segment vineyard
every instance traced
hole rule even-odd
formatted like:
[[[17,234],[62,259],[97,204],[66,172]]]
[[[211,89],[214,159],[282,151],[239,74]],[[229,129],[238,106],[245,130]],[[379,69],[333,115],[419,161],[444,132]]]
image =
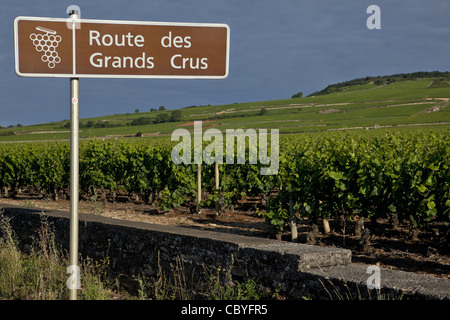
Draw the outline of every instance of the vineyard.
[[[217,208],[218,214],[227,211],[245,197],[256,197],[260,199],[258,210],[273,228],[274,232],[284,232],[293,215],[312,220],[345,219],[352,222],[362,217],[371,218],[389,218],[394,221],[406,221],[414,228],[421,229],[432,223],[439,223],[448,226],[450,222],[450,145],[448,129],[423,131],[393,131],[379,130],[375,133],[369,132],[334,132],[280,137],[280,161],[278,175],[260,175],[260,164],[219,164],[220,188],[215,188],[215,165],[201,164],[202,201],[197,205],[197,164],[177,165],[172,162],[171,151],[174,143],[166,140],[137,139],[101,141],[97,140],[83,141],[80,145],[80,192],[82,199],[101,199],[105,201],[115,201],[119,198],[136,199],[154,204],[162,211],[181,206],[191,208],[191,213],[203,207]],[[55,199],[69,197],[70,160],[69,145],[65,141],[51,143],[7,144],[0,145],[0,184],[2,197],[14,197],[24,191]]]

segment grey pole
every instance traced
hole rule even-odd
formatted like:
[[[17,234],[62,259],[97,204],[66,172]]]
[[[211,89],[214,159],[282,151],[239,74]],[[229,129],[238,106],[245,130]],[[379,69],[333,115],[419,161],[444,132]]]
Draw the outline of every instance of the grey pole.
[[[75,285],[72,285],[69,289],[69,300],[77,300],[77,288],[80,280],[79,277],[80,275],[78,265],[78,229],[79,225],[78,216],[79,192],[79,78],[70,78],[71,111],[70,116],[71,129],[70,138],[70,210],[71,214],[70,219],[70,250],[69,254],[70,258],[70,267],[73,273],[71,277],[75,276]],[[70,18],[74,19],[78,19],[78,12],[74,10],[70,12]],[[74,23],[71,27],[75,28]]]

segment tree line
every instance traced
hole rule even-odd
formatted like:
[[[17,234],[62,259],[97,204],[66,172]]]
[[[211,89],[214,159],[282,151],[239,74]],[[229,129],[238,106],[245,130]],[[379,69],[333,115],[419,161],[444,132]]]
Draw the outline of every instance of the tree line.
[[[181,121],[182,115],[181,110],[175,110],[170,113],[161,113],[156,115],[156,117],[141,117],[128,122],[119,122],[115,123],[112,121],[107,121],[103,120],[95,121],[80,122],[79,125],[80,128],[111,128],[116,127],[137,126],[162,123],[167,122],[174,122]],[[66,121],[62,127],[65,128],[70,128],[70,122]]]

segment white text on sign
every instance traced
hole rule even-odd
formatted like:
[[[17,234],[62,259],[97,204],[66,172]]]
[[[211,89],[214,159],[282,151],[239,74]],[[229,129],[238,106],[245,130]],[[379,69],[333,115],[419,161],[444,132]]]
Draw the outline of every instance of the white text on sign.
[[[89,61],[92,66],[98,68],[136,68],[140,69],[144,68],[151,69],[155,67],[154,57],[149,55],[144,51],[139,57],[123,56],[115,56],[105,55],[100,52],[94,52],[90,57]],[[102,34],[96,30],[89,30],[89,46],[106,47],[116,46],[117,47],[144,47],[145,39],[143,35],[134,35],[130,32],[123,34]],[[181,54],[176,54],[171,57],[170,62],[171,67],[175,69],[192,69],[190,70],[200,69],[204,70],[208,68],[208,59],[205,57],[185,57]],[[172,31],[169,34],[161,38],[161,46],[165,48],[191,48],[192,45],[190,36],[181,37],[172,35]]]

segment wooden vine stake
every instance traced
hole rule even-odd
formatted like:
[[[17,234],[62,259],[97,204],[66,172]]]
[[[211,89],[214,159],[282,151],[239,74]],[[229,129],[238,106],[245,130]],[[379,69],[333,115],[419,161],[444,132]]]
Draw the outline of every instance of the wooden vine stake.
[[[329,223],[328,219],[323,219],[322,223],[323,222],[324,233],[326,234],[329,234],[331,230],[330,229]]]
[[[217,163],[215,163],[215,187],[218,191],[219,187],[219,164]]]
[[[294,202],[292,198],[290,198],[289,208],[290,214],[289,222],[291,230],[291,238],[292,242],[297,242],[298,240],[298,234],[296,220],[296,213],[294,207]]]
[[[219,190],[219,165],[216,161],[215,166],[215,186],[216,190]],[[219,215],[220,206],[219,202],[220,201],[216,202],[216,215]]]
[[[197,213],[199,213],[199,207],[201,200],[201,164],[198,164],[198,171],[197,176],[198,180],[197,197]]]

